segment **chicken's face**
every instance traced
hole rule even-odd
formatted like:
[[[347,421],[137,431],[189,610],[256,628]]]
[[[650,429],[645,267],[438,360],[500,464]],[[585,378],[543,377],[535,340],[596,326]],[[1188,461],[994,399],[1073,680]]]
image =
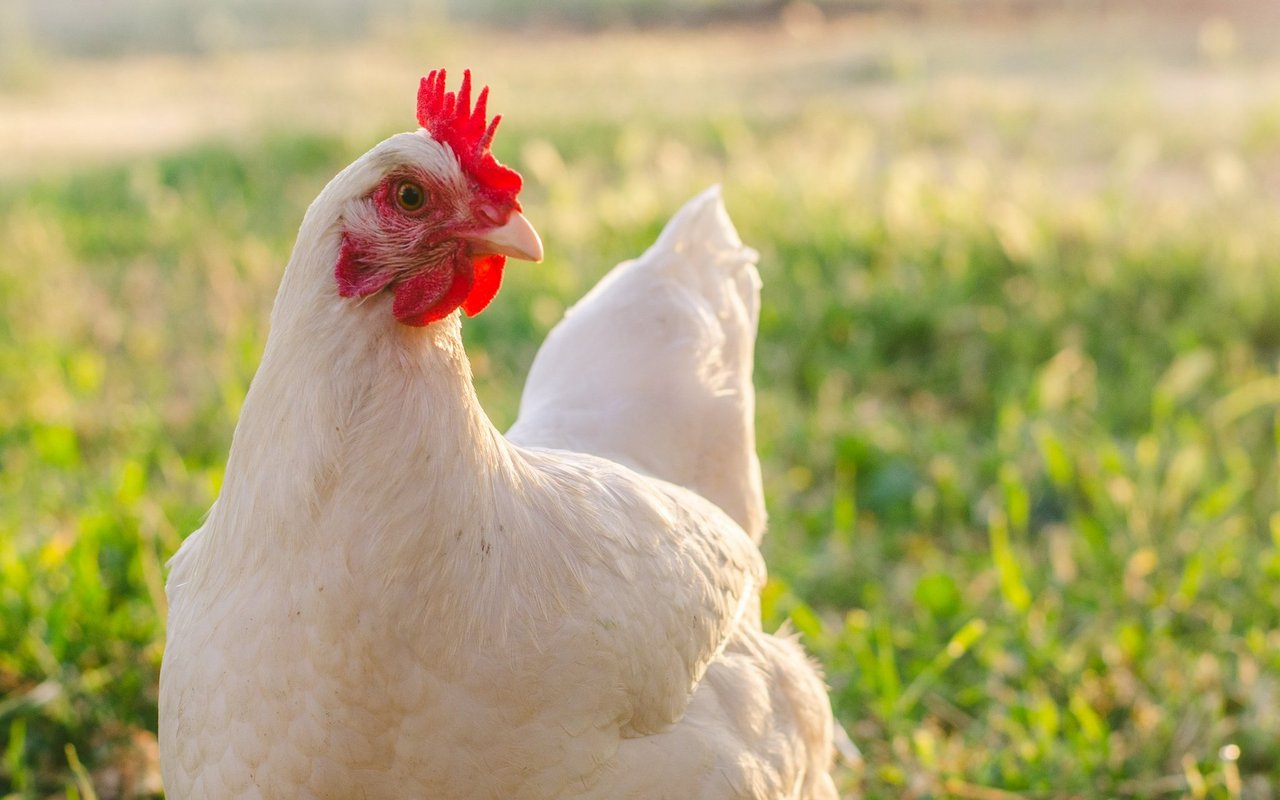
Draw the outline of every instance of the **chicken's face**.
[[[444,92],[444,71],[435,71],[421,82],[418,113],[421,130],[391,138],[377,154],[382,176],[372,190],[350,202],[343,213],[341,247],[334,275],[342,297],[366,297],[386,290],[393,294],[392,314],[401,323],[418,327],[439,320],[460,307],[470,316],[485,308],[498,290],[507,255],[538,262],[543,250],[536,232],[521,213],[517,195],[521,186],[520,175],[496,161],[488,149],[500,117],[485,124],[486,88],[478,97],[474,111],[470,107],[470,74],[458,94]]]

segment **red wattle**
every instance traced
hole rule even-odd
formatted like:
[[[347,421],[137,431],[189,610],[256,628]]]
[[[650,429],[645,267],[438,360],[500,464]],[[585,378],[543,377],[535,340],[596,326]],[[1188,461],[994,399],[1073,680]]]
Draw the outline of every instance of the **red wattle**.
[[[473,285],[473,279],[468,270],[429,270],[396,283],[392,290],[394,294],[393,313],[397,320],[406,325],[421,327],[445,317],[463,302]]]
[[[472,317],[481,312],[494,298],[500,287],[506,256],[494,254],[474,259],[473,264],[474,280],[461,306],[468,317]]]

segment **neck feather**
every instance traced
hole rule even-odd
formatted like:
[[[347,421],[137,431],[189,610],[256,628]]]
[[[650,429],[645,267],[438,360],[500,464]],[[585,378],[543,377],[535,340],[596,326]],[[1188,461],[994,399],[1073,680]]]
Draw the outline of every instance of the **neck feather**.
[[[479,406],[463,346],[457,313],[424,328],[405,327],[394,320],[386,293],[359,302],[338,297],[331,275],[339,237],[332,231],[308,231],[305,223],[299,240],[315,244],[295,252],[278,295],[264,358],[247,396],[234,437],[221,495],[206,525],[208,558],[220,561],[220,573],[236,564],[262,564],[280,556],[298,563],[300,553],[340,552],[345,559],[390,559],[394,564],[409,552],[419,561],[471,529],[491,505],[480,495],[509,456],[505,442]]]

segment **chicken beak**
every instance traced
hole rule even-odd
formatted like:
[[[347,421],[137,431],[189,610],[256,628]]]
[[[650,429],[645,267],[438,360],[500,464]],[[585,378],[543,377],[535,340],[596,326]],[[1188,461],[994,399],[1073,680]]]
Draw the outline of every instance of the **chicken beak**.
[[[539,236],[534,228],[521,213],[513,211],[506,223],[500,226],[479,231],[469,236],[472,255],[498,254],[539,263],[543,257],[543,247]]]

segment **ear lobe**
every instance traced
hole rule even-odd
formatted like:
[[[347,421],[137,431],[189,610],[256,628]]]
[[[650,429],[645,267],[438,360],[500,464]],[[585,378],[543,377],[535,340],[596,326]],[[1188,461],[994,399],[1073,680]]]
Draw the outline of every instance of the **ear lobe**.
[[[340,296],[345,297],[364,297],[382,290],[391,282],[393,275],[390,271],[374,269],[366,262],[364,250],[349,233],[342,234],[338,261],[335,266],[334,274]]]

